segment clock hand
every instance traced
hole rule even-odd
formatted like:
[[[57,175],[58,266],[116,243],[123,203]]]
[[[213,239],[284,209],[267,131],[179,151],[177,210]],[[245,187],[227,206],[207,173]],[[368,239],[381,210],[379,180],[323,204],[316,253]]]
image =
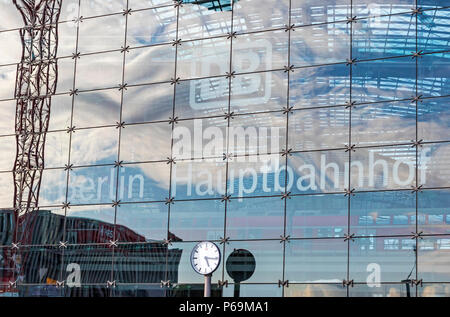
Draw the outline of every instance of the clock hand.
[[[210,267],[209,263],[208,258],[206,255],[204,258],[206,260],[208,267]]]

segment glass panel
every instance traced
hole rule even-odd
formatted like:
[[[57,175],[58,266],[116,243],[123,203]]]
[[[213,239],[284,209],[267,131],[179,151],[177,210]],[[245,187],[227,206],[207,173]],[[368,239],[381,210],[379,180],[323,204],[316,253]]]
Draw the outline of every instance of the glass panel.
[[[416,209],[416,194],[410,191],[393,191],[391,192],[376,192],[356,193],[356,195],[351,197],[350,227],[351,226],[350,232],[354,233],[358,236],[381,236],[404,235],[409,235],[416,230],[416,223],[415,219]]]
[[[56,130],[66,130],[70,125],[72,113],[72,99],[73,97],[68,94],[63,95],[55,95],[51,97],[51,107],[49,123],[49,131]],[[14,111],[13,111],[11,115],[14,115]]]
[[[0,102],[0,115],[3,119],[0,123],[0,135],[11,134],[15,134],[15,116],[16,104],[16,100],[10,100],[12,101],[8,101]]]
[[[86,245],[84,246],[69,246],[64,252],[64,264],[67,269],[63,271],[63,277],[66,282],[66,286],[69,282],[73,288],[67,287],[67,288],[71,289],[70,292],[80,292],[79,287],[85,284],[99,284],[95,287],[102,288],[107,285],[107,281],[110,281],[112,276],[112,251],[113,249],[106,245]],[[84,293],[83,296],[87,296]]]
[[[291,21],[297,25],[304,25],[325,23],[329,23],[337,21],[345,21],[350,14],[350,0],[320,0],[312,2],[305,0],[291,0]]]
[[[199,200],[197,201],[177,201],[170,206],[170,218],[169,231],[181,239],[185,241],[219,240],[224,234],[225,203],[218,200]]]
[[[171,145],[172,125],[167,122],[163,122],[161,123],[156,123],[132,125],[127,125],[122,129],[121,140],[120,159],[126,162],[166,161],[171,157]],[[157,149],[157,151],[149,151],[150,148]]]
[[[2,136],[4,137],[0,137],[0,150],[2,154],[1,153],[0,160],[0,171],[11,171],[13,170],[16,157],[16,137],[14,136]]]
[[[171,283],[176,284],[183,284],[194,283],[204,285],[204,276],[199,274],[194,271],[190,262],[190,257],[192,250],[197,243],[198,242],[177,242],[181,240],[176,240],[169,245],[168,250],[169,254],[167,272],[167,279],[171,281]],[[212,281],[216,281],[221,277],[222,271],[222,265],[220,265],[217,271],[213,273]]]
[[[125,70],[125,82],[129,84],[150,83],[169,81],[174,77],[175,63],[175,47],[171,45],[159,45],[157,46],[147,47],[136,49],[131,49],[126,55]]]
[[[124,92],[123,101],[122,118],[125,123],[135,123],[148,122],[160,120],[167,120],[172,117],[173,107],[173,98],[174,90],[173,86],[168,83],[156,84],[143,86],[129,87]],[[177,92],[179,87],[181,87],[181,83],[177,88]]]
[[[319,107],[337,105],[343,105],[350,100],[350,68],[344,64],[333,65],[308,68],[295,69],[290,76],[290,106],[295,108],[312,107]]]
[[[405,58],[386,59],[367,62],[359,62],[353,65],[352,90],[353,101],[360,103],[373,102],[387,100],[406,99],[410,99],[415,95],[416,69],[415,60],[410,57],[403,57]]]
[[[223,259],[224,263],[228,260],[231,253],[235,250],[244,249],[250,252],[253,256],[256,262],[254,272],[247,280],[243,281],[243,283],[278,283],[279,280],[282,280],[283,264],[283,244],[278,240],[272,241],[233,241],[226,245],[225,252]],[[225,273],[224,280],[233,281],[233,279],[225,269],[224,275]],[[243,270],[251,272],[250,264],[246,264],[243,269]]]
[[[426,190],[419,193],[418,198],[418,211],[419,217],[426,217],[427,221],[419,224],[418,232],[422,231],[426,234],[450,234],[450,192],[447,190]]]
[[[450,270],[448,266],[450,251],[450,236],[441,236],[439,237],[425,237],[419,241],[418,256],[418,280],[423,279],[423,282],[450,282]]]
[[[117,160],[118,136],[118,130],[114,127],[109,127],[105,128],[81,129],[72,133],[71,150],[71,164],[76,166],[87,165],[110,164]]]
[[[296,28],[291,34],[291,63],[295,66],[306,66],[313,65],[328,64],[340,62],[344,62],[350,58],[350,28],[348,24],[344,23],[335,23],[333,24],[326,24]]]
[[[195,118],[208,116],[223,115],[228,112],[229,86],[229,80],[225,77],[215,77],[205,79],[181,81],[179,85],[176,86],[175,115],[180,118]]]
[[[292,240],[286,244],[286,258],[285,279],[292,283],[339,283],[346,279],[347,273],[347,243],[340,239],[313,239],[311,240]]]
[[[51,132],[45,134],[45,168],[63,167],[68,163],[69,149],[69,140],[70,135],[65,131],[60,132]]]
[[[450,9],[445,9],[441,10],[431,10],[422,12],[422,14],[418,15],[418,49],[427,52],[434,52],[448,50],[448,28],[450,16]],[[431,1],[426,1],[428,2],[426,6],[431,6]],[[423,8],[424,6],[418,5]],[[433,1],[437,3],[439,1]]]
[[[73,204],[87,204],[110,203],[115,200],[116,188],[116,169],[112,166],[102,166],[98,167],[75,168],[69,172],[69,188],[67,201]],[[66,200],[64,199],[57,201],[60,203]]]
[[[85,127],[92,127],[106,125],[115,125],[120,119],[120,111],[121,93],[118,89],[103,90],[81,93],[75,96],[75,102],[73,114],[73,125],[80,128]]]
[[[349,154],[342,150],[338,151],[324,151],[295,153],[288,157],[288,166],[287,170],[288,180],[287,184],[288,186],[286,190],[296,194],[338,192],[343,192],[348,185],[348,166]]]
[[[180,161],[172,165],[171,196],[176,198],[178,200],[187,199],[221,198],[225,193],[226,169],[226,164],[222,159],[218,160],[214,159],[207,159],[205,160],[196,160]]]
[[[241,0],[234,3],[233,31],[242,32],[248,32],[266,29],[279,28],[284,27],[289,15],[289,0]]]
[[[438,0],[418,0],[418,6],[424,8],[437,8],[446,6],[448,5],[444,2],[446,1]]]
[[[418,103],[418,139],[421,139],[425,141],[448,141],[450,138],[450,128],[449,124],[450,120],[450,98],[435,98],[431,99],[425,99]]]
[[[71,21],[69,22],[58,23],[58,44],[57,57],[70,56],[76,51],[77,33],[77,24]],[[60,18],[64,15],[61,11],[59,21],[64,21]],[[72,5],[76,8],[76,3]]]
[[[359,105],[352,109],[352,143],[358,146],[373,146],[400,143],[409,143],[416,138],[416,105],[409,100],[404,102],[396,102],[366,105]]]
[[[58,76],[56,84],[56,93],[67,93],[73,89],[74,81],[75,63],[73,59],[69,58],[58,58],[57,61],[58,72]],[[79,65],[79,61],[78,63],[77,65]],[[1,72],[1,67],[0,70]]]
[[[153,203],[151,204],[123,204],[117,209],[116,220],[116,234],[120,240],[120,242],[132,242],[129,236],[134,237],[133,241],[143,241],[141,242],[159,240],[161,241],[168,238],[167,232],[168,208],[164,203]],[[139,252],[140,248],[132,249],[132,251]],[[147,249],[143,247],[143,252]]]
[[[199,40],[195,41],[183,42],[178,46],[177,67],[177,77],[184,79],[212,76],[223,75],[227,72],[229,72],[230,52],[230,40],[225,38],[213,38],[211,39]]]
[[[286,115],[280,112],[276,113],[269,113],[246,115],[241,115],[233,117],[230,121],[230,126],[228,130],[228,152],[238,156],[251,155],[263,155],[272,153],[276,154],[282,152],[286,145]]]
[[[154,9],[132,12],[132,14],[128,16],[127,29],[127,45],[134,46],[152,45],[154,44],[167,43],[176,38],[177,12],[173,6],[165,7]],[[133,11],[139,8],[130,4],[129,4]]]
[[[52,244],[57,245],[60,241],[64,241],[65,210],[60,207],[54,207],[52,208],[44,208],[37,210],[30,211],[27,213],[19,216],[19,226],[17,229],[17,241],[24,245],[44,245]]]
[[[173,4],[173,0],[129,0],[129,8],[133,8],[135,10],[139,9],[155,7],[167,5],[171,5]]]
[[[445,187],[449,186],[450,180],[450,169],[448,157],[449,158],[450,144],[446,143],[439,143],[441,144],[425,145],[419,148],[418,158],[419,162],[419,184],[425,187]]]
[[[5,173],[0,173],[0,204],[1,208],[12,208],[14,201],[14,181],[13,174],[9,172],[3,172]],[[42,194],[42,189],[41,192]]]
[[[277,197],[259,198],[235,199],[231,200],[227,206],[226,223],[226,235],[235,240],[248,239],[276,239],[283,235],[284,231],[284,201]]]
[[[89,90],[101,88],[108,88],[117,87],[122,81],[122,75],[123,55],[119,52],[111,52],[106,53],[81,56],[77,63],[76,84],[76,88],[82,90]]]
[[[309,196],[305,195],[292,197],[286,201],[286,234],[294,238],[314,238],[337,237],[342,237],[347,233],[348,221],[348,198],[342,194],[336,195],[313,195]]]
[[[5,99],[10,99],[14,98],[15,88],[16,75],[17,71],[17,67],[16,65],[13,65],[9,66],[4,66],[0,67],[0,100]]]
[[[127,164],[120,168],[119,181],[118,199],[125,202],[152,201],[164,201],[168,196],[170,173],[170,166],[165,163],[133,164]]]
[[[337,107],[333,108],[307,109],[292,112],[289,116],[289,139],[288,148],[297,151],[302,151],[324,149],[343,148],[348,144],[349,124],[349,111],[343,107]]]
[[[418,94],[424,96],[446,96],[450,95],[450,90],[449,71],[447,66],[450,56],[450,52],[444,53],[424,55],[419,59],[418,66],[418,71],[417,75],[418,79]]]
[[[375,190],[398,189],[409,189],[415,184],[416,176],[416,150],[410,146],[394,146],[396,147],[376,148],[358,148],[352,153],[351,170],[351,187],[360,190]]]
[[[228,168],[228,184],[227,188],[228,194],[234,197],[264,196],[273,195],[280,195],[282,192],[289,191],[292,184],[288,181],[288,187],[285,191],[286,168],[285,159],[278,154],[272,155],[263,155],[233,158],[229,161]],[[288,169],[288,174],[291,178],[292,170]]]
[[[18,274],[20,277],[20,284],[54,284],[60,279],[62,258],[62,252],[60,249],[48,247],[33,247],[29,248],[21,249],[16,257],[20,257],[18,265]]]
[[[416,51],[416,30],[415,15],[408,14],[388,16],[380,16],[364,20],[358,20],[353,26],[352,48],[353,54],[353,58],[360,60],[380,58],[394,56],[408,55]]]
[[[353,3],[353,14],[359,16],[357,17],[377,16],[389,14],[394,14],[404,12],[410,12],[412,7],[415,7],[415,0],[397,0],[393,1],[377,0],[355,0]]]
[[[67,171],[60,169],[44,169],[42,173],[41,180],[41,184],[39,194],[39,206],[48,206],[61,205],[66,199],[67,175]],[[11,181],[13,179],[11,175]],[[11,196],[11,202],[12,200],[12,194]]]
[[[19,31],[15,30],[14,31],[4,32],[0,32],[0,50],[2,53],[0,56],[0,65],[16,63],[20,62],[22,52],[22,48],[20,35]]]
[[[13,29],[19,28],[23,26],[23,21],[22,17],[20,13],[15,6],[11,5],[9,6],[3,6],[3,7],[0,13],[0,30],[4,30]]]
[[[206,158],[212,158],[210,157],[221,158],[216,161],[222,161],[223,155],[226,151],[227,121],[222,117],[209,118],[178,121],[178,123],[174,125],[173,136],[172,157],[179,159]]]
[[[66,234],[65,238],[70,244],[107,243],[115,239],[114,234],[114,223],[115,213],[114,208],[109,205],[101,206],[103,205],[93,205],[89,206],[72,206],[66,210]]]
[[[81,16],[94,16],[122,12],[126,7],[126,0],[111,0],[107,1],[103,0],[81,0]]]
[[[114,281],[121,283],[161,283],[161,281],[166,280],[166,264],[168,249],[167,245],[156,242],[145,244],[140,244],[122,245],[114,249]],[[159,286],[160,292],[164,291]]]
[[[124,45],[125,35],[125,16],[121,15],[111,15],[113,16],[108,16],[91,19],[85,19],[79,25],[78,51],[84,54],[85,53],[120,49]]]
[[[231,112],[242,113],[269,111],[275,111],[284,109],[287,105],[287,87],[288,83],[287,78],[287,74],[283,71],[274,71],[270,72],[260,72],[234,76],[231,81]]]
[[[291,284],[290,282],[289,287],[285,287],[284,292],[284,297],[347,297],[347,288],[342,286],[342,283],[338,284]]]
[[[228,10],[225,6],[227,2],[222,0],[220,1],[198,1],[199,4],[191,3],[195,1],[184,1],[185,3],[180,9],[180,14],[178,22],[178,37],[184,40],[217,36],[223,35],[231,32],[231,10]],[[219,8],[207,7],[210,5],[215,5],[219,4]]]
[[[263,32],[240,35],[233,39],[232,56],[232,69],[237,73],[242,73],[281,69],[288,64],[288,33],[283,30],[277,31]]]
[[[350,268],[349,266],[350,280],[357,282],[365,282],[372,285],[385,282],[394,282],[398,283],[408,279],[414,279],[416,270],[415,263],[416,256],[414,251],[410,246],[409,241],[415,241],[408,237],[391,237],[375,238],[372,237],[368,238],[358,238],[350,241]]]

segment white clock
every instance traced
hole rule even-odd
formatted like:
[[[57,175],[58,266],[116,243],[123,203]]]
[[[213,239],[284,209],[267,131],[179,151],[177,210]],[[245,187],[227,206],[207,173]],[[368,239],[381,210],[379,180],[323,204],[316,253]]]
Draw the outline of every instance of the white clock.
[[[204,275],[208,275],[213,273],[218,267],[220,263],[221,257],[220,251],[217,245],[212,242],[206,241],[197,244],[193,249],[191,253],[191,264],[194,270],[198,273]]]

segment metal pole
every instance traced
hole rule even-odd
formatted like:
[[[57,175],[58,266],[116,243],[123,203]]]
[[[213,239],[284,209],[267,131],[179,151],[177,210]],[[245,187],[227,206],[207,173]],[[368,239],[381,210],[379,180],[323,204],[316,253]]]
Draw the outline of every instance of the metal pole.
[[[211,274],[207,274],[209,275],[205,275],[204,293],[204,297],[211,297]]]

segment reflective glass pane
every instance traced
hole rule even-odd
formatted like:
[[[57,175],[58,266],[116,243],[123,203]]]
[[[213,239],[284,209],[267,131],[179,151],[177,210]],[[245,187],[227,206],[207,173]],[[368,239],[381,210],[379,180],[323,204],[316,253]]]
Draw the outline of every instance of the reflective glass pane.
[[[331,65],[316,67],[296,69],[291,73],[289,86],[290,90],[290,106],[295,108],[331,106],[334,105],[343,105],[350,100],[350,68],[344,64]]]
[[[118,131],[115,127],[107,127],[103,128],[83,129],[76,130],[72,133],[71,148],[71,164],[76,166],[85,165],[112,164],[117,159]]]
[[[10,134],[10,135],[15,133],[15,118],[16,100],[12,100],[8,101],[0,102],[0,116],[5,119],[0,122],[0,135]]]
[[[347,233],[348,221],[348,198],[341,193],[336,195],[310,195],[294,196],[286,201],[286,234],[294,238],[319,238],[342,237]]]
[[[4,32],[0,32],[0,49],[2,53],[0,57],[0,65],[20,62],[22,51],[21,40],[19,31],[15,30],[14,31]]]
[[[290,284],[289,287],[285,287],[284,292],[284,297],[347,297],[347,288],[342,286],[342,283],[338,284],[330,284]]]
[[[154,45],[152,44],[166,43],[170,42],[176,38],[176,26],[177,16],[176,9],[172,6],[164,7],[134,12],[128,16],[127,25],[127,45],[133,46]],[[137,7],[129,5],[132,9],[137,9]]]
[[[62,95],[55,95],[51,97],[51,114],[49,120],[49,126],[48,131],[56,130],[66,130],[70,125],[72,113],[72,101],[73,97],[68,94]]]
[[[125,123],[135,123],[148,122],[160,120],[167,120],[172,117],[173,107],[173,98],[174,90],[173,86],[168,83],[157,84],[142,86],[129,87],[124,91],[123,100],[122,118]]]
[[[289,1],[285,0],[242,0],[234,2],[233,31],[242,32],[248,32],[266,29],[279,28],[284,27],[285,22],[288,18],[289,14]]]
[[[17,240],[23,245],[38,245],[59,244],[60,241],[64,241],[65,210],[60,207],[51,207],[49,208],[43,208],[38,210],[34,210],[24,214],[19,215],[19,226],[17,229]]]
[[[343,107],[336,107],[332,108],[305,109],[294,111],[289,115],[288,148],[297,151],[302,151],[324,149],[330,149],[343,148],[348,143],[349,125],[349,111]]]
[[[230,54],[230,40],[225,38],[212,38],[210,39],[198,40],[194,41],[182,42],[177,51],[177,77],[183,79],[187,79],[210,76],[226,75],[224,73],[229,72]]]
[[[408,284],[404,283],[400,283],[398,284],[371,284],[367,285],[363,284],[359,284],[349,288],[349,296],[351,297],[416,297],[416,288]],[[408,287],[409,289],[409,296],[408,295]]]
[[[358,236],[371,236],[408,235],[416,231],[416,195],[410,191],[392,191],[390,192],[373,192],[357,193],[351,197],[350,220],[350,232],[354,233]]]
[[[374,190],[397,189],[409,189],[415,184],[416,176],[416,150],[410,146],[394,146],[396,147],[376,148],[359,148],[352,153],[351,170],[351,187],[360,190]]]
[[[386,237],[380,238],[369,237],[365,238],[359,238],[355,239],[350,242],[350,265],[349,269],[350,279],[356,282],[367,282],[370,284],[374,284],[382,282],[400,282],[409,278],[414,279],[416,270],[415,262],[416,258],[414,248],[415,244],[411,245],[410,241],[415,241],[408,237]]]
[[[360,62],[353,65],[352,89],[352,93],[353,100],[359,103],[371,102],[387,100],[404,99],[410,99],[415,95],[416,69],[415,61],[410,57],[403,57],[405,58],[386,59],[367,62]]]
[[[135,164],[127,164],[120,167],[119,176],[119,180],[118,199],[125,202],[158,201],[163,201],[168,197],[168,193],[170,177],[170,166],[165,162],[161,163]]]
[[[52,132],[46,133],[45,138],[45,168],[63,167],[68,164],[69,144],[69,139],[70,135],[64,131],[60,132]]]
[[[18,256],[20,257],[19,274],[21,278],[20,284],[53,284],[60,279],[62,258],[62,252],[56,248],[46,247],[28,247],[20,250]]]
[[[418,49],[426,52],[434,52],[448,50],[448,28],[450,16],[450,9],[444,9],[442,10],[431,10],[425,11],[418,16]],[[441,1],[433,1],[436,2],[443,2]],[[425,6],[432,5],[431,3]]]
[[[425,141],[448,141],[450,138],[449,123],[450,109],[448,106],[450,103],[450,98],[434,98],[432,99],[426,99],[418,103],[418,139],[421,139]]]
[[[88,90],[102,88],[107,88],[118,87],[122,80],[122,75],[123,55],[119,52],[109,52],[100,54],[86,55],[81,56],[77,62],[76,81],[76,88],[82,90]]]
[[[100,0],[80,0],[81,8],[81,15],[86,16],[95,16],[114,13],[122,12],[126,7],[126,0],[106,0],[108,1]]]
[[[429,284],[423,283],[423,287],[419,288],[418,296],[423,297],[450,297],[450,288],[448,284],[444,284],[430,283]]]
[[[448,190],[426,190],[418,194],[418,216],[425,218],[423,222],[419,223],[418,232],[422,231],[427,234],[450,234],[450,206],[449,202],[450,196]]]
[[[60,57],[67,56],[71,56],[76,51],[77,33],[77,27],[76,23],[71,21],[67,22],[59,23],[58,28],[58,47],[57,56]],[[61,21],[62,12],[61,11],[60,20]]]
[[[286,251],[285,278],[291,283],[338,283],[346,279],[347,269],[347,243],[340,239],[314,239],[312,240],[293,240],[286,244]]]
[[[449,282],[450,278],[450,270],[447,264],[449,260],[450,252],[450,240],[449,236],[441,236],[439,237],[425,237],[419,241],[418,250],[418,278],[423,280],[423,282]]]
[[[419,174],[418,172],[419,179],[418,183],[426,187],[444,187],[449,186],[450,180],[450,168],[448,159],[450,148],[450,144],[446,143],[437,143],[439,144],[425,145],[419,149],[418,155],[419,165]]]
[[[352,49],[353,58],[360,60],[397,56],[408,55],[416,51],[416,28],[415,17],[409,13],[400,15],[386,16],[379,16],[357,21],[353,26]]]
[[[163,122],[161,123],[140,124],[134,125],[126,125],[121,132],[121,140],[120,159],[126,162],[135,162],[158,161],[167,160],[171,155],[171,144],[170,139],[172,130],[172,126],[167,122]],[[158,151],[147,151],[151,148],[158,149]]]
[[[12,171],[14,167],[14,163],[16,158],[16,137],[14,136],[2,136],[4,137],[0,137],[0,150],[2,154],[0,158],[0,171]]]
[[[17,72],[17,67],[16,65],[12,65],[10,66],[4,66],[0,67],[0,100],[3,99],[10,99],[14,98],[16,74]]]
[[[271,72],[259,72],[247,74],[237,75],[231,79],[231,99],[230,101],[231,111],[238,113],[250,113],[266,111],[275,111],[284,109],[287,104],[287,84],[288,86],[287,74],[283,71],[275,71]]]
[[[107,125],[115,125],[120,119],[120,104],[121,94],[119,90],[115,89],[111,89],[107,90],[100,90],[81,93],[75,96],[73,115],[73,125],[80,128],[87,127],[93,127]]]
[[[152,83],[168,81],[172,78],[174,78],[175,62],[175,47],[171,45],[156,45],[158,46],[145,47],[137,49],[131,49],[126,55],[125,70],[125,82],[129,84]]]
[[[67,175],[67,171],[63,169],[44,169],[42,173],[41,180],[39,195],[39,206],[47,206],[62,205],[63,202],[66,201]],[[11,175],[11,181],[13,179]]]
[[[377,0],[355,0],[353,3],[353,13],[359,17],[376,16],[399,13],[404,12],[410,12],[412,7],[415,7],[415,0],[397,0],[393,1]]]
[[[226,224],[226,234],[232,239],[276,239],[283,235],[284,221],[284,201],[277,197],[259,198],[235,199],[231,200],[227,205]]]
[[[418,78],[418,87],[419,95],[428,96],[446,96],[450,95],[450,87],[448,63],[450,56],[450,52],[445,53],[441,53],[426,55],[424,55],[419,59],[417,76]]]
[[[416,105],[409,100],[404,102],[396,102],[365,105],[359,105],[352,109],[352,143],[358,146],[368,146],[383,145],[399,143],[408,143],[415,139],[416,135]]]
[[[329,22],[342,21],[346,20],[350,13],[351,6],[350,5],[350,0],[321,0],[312,2],[307,0],[291,0],[291,21],[297,25],[304,25],[317,24]]]
[[[69,172],[69,185],[67,201],[73,204],[86,204],[111,203],[115,200],[116,194],[116,174],[117,170],[112,166],[101,166],[97,167],[91,167],[75,168]],[[59,204],[65,200],[64,198],[58,201]]]
[[[14,201],[14,181],[13,174],[9,172],[3,172],[5,173],[0,173],[0,184],[1,188],[0,193],[0,206],[3,208],[12,208]]]
[[[116,234],[121,242],[131,242],[129,234],[134,237],[134,239],[142,242],[156,240],[162,241],[167,238],[168,207],[163,203],[154,203],[150,204],[123,204],[118,207],[116,217]]]
[[[343,150],[338,151],[328,151],[306,152],[295,153],[288,157],[288,165],[287,172],[288,178],[286,191],[296,194],[338,192],[342,192],[348,185],[348,167],[349,155]]]
[[[282,288],[275,284],[239,284],[239,297],[282,297]],[[222,289],[221,297],[237,297],[235,289],[238,286],[235,284],[229,284],[229,286]]]
[[[170,216],[169,231],[181,239],[185,241],[219,240],[224,234],[225,203],[218,200],[200,200],[196,201],[176,201],[174,204],[170,205]]]
[[[78,51],[82,53],[87,53],[111,50],[118,50],[124,45],[125,35],[125,16],[121,15],[110,15],[112,16],[107,16],[90,19],[85,19],[79,25]]]
[[[281,69],[288,64],[288,33],[283,30],[277,31],[263,32],[240,35],[233,39],[232,56],[232,69],[237,73],[242,73]]]

